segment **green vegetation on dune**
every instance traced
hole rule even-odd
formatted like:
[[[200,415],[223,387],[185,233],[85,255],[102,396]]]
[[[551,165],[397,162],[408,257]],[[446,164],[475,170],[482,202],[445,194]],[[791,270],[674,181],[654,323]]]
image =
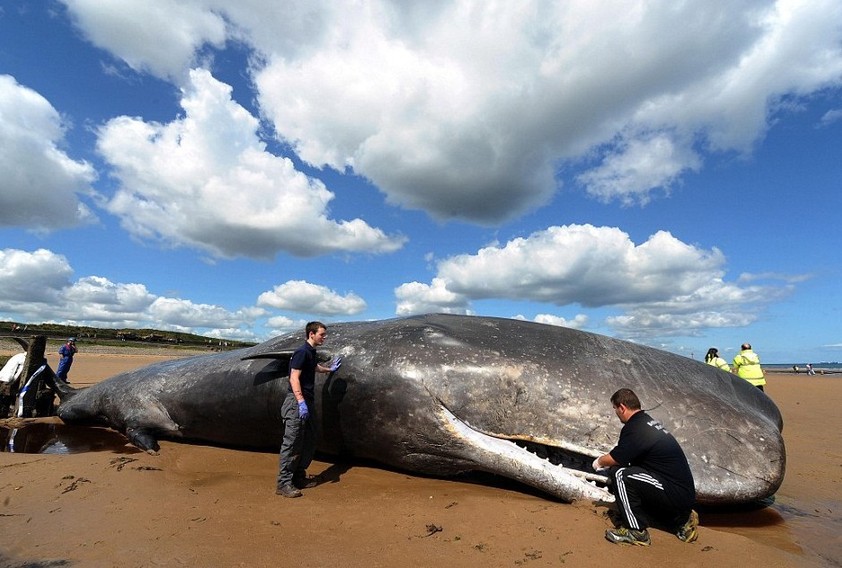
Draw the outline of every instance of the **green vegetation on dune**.
[[[51,323],[31,324],[5,321],[0,323],[0,338],[17,336],[25,339],[37,335],[45,335],[48,339],[48,343],[64,342],[68,337],[75,337],[80,345],[96,345],[118,349],[123,348],[131,348],[156,347],[177,350],[181,349],[186,350],[204,349],[227,350],[251,346],[256,343],[206,337],[188,333],[147,329],[112,329],[83,326],[71,326]],[[8,356],[0,355],[0,368],[8,360]]]

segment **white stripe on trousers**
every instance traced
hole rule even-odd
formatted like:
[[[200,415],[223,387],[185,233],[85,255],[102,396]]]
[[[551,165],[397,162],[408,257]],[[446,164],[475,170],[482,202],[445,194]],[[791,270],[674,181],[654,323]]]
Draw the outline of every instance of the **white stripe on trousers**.
[[[635,530],[640,530],[640,526],[631,508],[625,484],[624,472],[626,468],[620,468],[615,475],[617,495],[626,514],[625,515],[631,525],[629,528]],[[659,481],[650,475],[643,472],[630,474],[628,478],[652,485],[658,489],[663,491],[663,486]]]

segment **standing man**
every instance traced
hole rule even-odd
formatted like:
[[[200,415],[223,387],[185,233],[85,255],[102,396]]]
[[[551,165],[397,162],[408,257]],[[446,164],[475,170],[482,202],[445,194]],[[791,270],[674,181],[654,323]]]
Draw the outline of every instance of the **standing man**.
[[[736,373],[740,377],[744,379],[764,392],[764,385],[766,384],[765,377],[760,364],[760,359],[758,355],[752,351],[752,346],[748,343],[743,343],[739,354],[735,356],[733,363]]]
[[[623,388],[612,394],[611,402],[616,415],[623,424],[617,445],[608,453],[596,458],[593,463],[594,470],[611,468],[609,474],[612,480],[611,490],[617,500],[621,521],[621,527],[605,531],[605,538],[613,543],[649,546],[651,541],[647,528],[654,519],[674,532],[679,539],[688,543],[697,540],[698,515],[692,508],[695,501],[695,490],[693,477],[683,450],[673,436],[643,410],[636,394],[631,389]]]
[[[58,352],[60,356],[60,359],[56,375],[64,382],[68,382],[68,374],[73,362],[73,358],[77,351],[75,338],[73,337],[68,339],[66,343],[59,348]]]
[[[316,442],[315,391],[315,371],[326,373],[337,371],[341,364],[341,357],[336,357],[326,367],[318,363],[316,348],[324,343],[327,334],[325,325],[317,321],[307,323],[305,330],[306,342],[293,353],[290,363],[289,387],[281,409],[284,431],[280,454],[276,494],[291,498],[303,496],[300,490],[317,486],[317,480],[307,477],[306,470],[314,457]]]

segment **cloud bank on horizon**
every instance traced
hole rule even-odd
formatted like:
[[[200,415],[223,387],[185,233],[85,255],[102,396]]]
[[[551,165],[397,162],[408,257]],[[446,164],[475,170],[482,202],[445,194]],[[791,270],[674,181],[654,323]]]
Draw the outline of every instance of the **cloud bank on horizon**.
[[[842,85],[842,4],[835,0],[680,3],[668,2],[360,2],[356,3],[193,0],[124,1],[62,0],[54,18],[66,18],[83,40],[99,49],[102,68],[124,76],[150,77],[171,85],[178,107],[165,121],[133,113],[83,125],[95,142],[88,156],[69,147],[68,132],[81,127],[44,95],[0,69],[0,168],[0,226],[48,234],[94,226],[111,217],[136,242],[163,250],[191,250],[211,264],[362,256],[402,256],[417,235],[365,212],[343,218],[344,178],[371,183],[391,216],[423,214],[434,232],[452,222],[487,228],[509,227],[552,205],[559,220],[471,250],[442,249],[429,255],[430,280],[411,277],[387,287],[397,316],[428,312],[475,313],[483,300],[505,300],[541,306],[532,320],[585,328],[597,317],[586,309],[612,308],[601,325],[619,336],[655,342],[662,338],[701,335],[711,329],[747,326],[794,291],[800,274],[728,280],[723,250],[683,241],[664,228],[642,239],[619,227],[565,221],[564,195],[575,193],[602,205],[634,211],[666,198],[719,157],[750,158],[781,113],[794,112],[802,100]],[[75,276],[70,258],[52,249],[0,249],[0,314],[20,320],[52,320],[112,326],[151,325],[232,337],[264,337],[313,317],[376,317],[370,297],[319,282],[319,274],[273,281],[244,308],[201,303],[97,275]],[[244,95],[217,74],[224,54],[234,48],[246,54],[247,67],[238,70],[250,90]],[[583,312],[565,318],[545,311],[571,305]],[[832,127],[842,110],[826,112],[821,124]]]

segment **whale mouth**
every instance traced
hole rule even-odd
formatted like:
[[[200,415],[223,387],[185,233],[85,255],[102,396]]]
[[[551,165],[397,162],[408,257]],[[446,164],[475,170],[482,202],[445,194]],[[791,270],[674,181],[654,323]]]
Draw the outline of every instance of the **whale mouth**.
[[[614,498],[606,488],[610,479],[591,470],[591,463],[598,451],[579,447],[543,444],[514,435],[493,434],[476,429],[456,416],[442,404],[439,413],[446,426],[468,451],[470,459],[482,470],[516,480],[568,501],[583,499],[605,502],[613,502]]]
[[[594,481],[602,485],[607,485],[608,480],[606,476],[590,473],[591,467],[594,457],[581,453],[555,446],[542,444],[537,442],[518,439],[506,438],[511,442],[542,459],[549,461],[553,465],[560,466],[570,470],[572,475],[580,475],[585,478]]]

